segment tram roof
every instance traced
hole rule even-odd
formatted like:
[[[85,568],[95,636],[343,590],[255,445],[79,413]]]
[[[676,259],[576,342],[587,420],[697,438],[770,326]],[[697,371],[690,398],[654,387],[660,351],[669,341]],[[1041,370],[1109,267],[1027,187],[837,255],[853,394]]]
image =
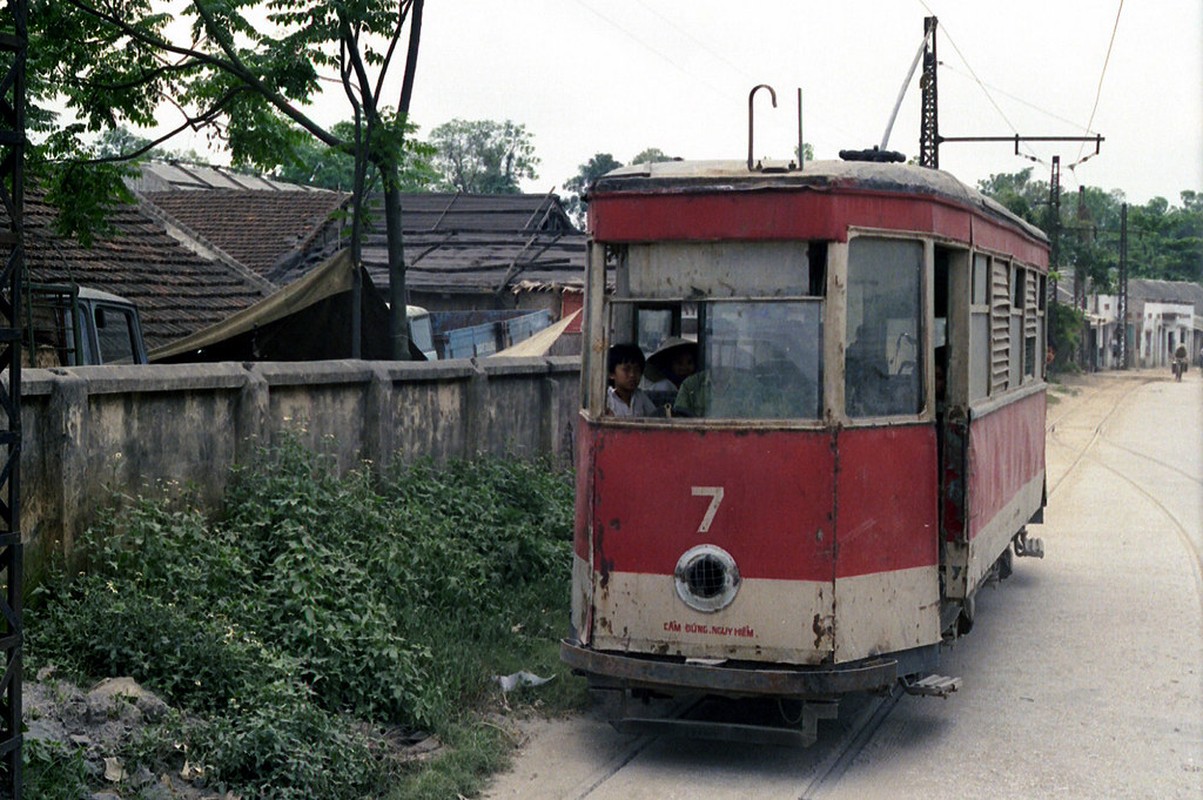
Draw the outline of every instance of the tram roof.
[[[610,171],[596,180],[589,193],[594,197],[610,193],[634,193],[784,190],[853,190],[931,196],[965,206],[1014,225],[1041,241],[1049,241],[1044,231],[1019,217],[997,202],[944,171],[907,164],[833,160],[807,161],[801,170],[787,168],[786,162],[764,162],[764,170],[749,170],[745,160],[673,161],[635,164]]]

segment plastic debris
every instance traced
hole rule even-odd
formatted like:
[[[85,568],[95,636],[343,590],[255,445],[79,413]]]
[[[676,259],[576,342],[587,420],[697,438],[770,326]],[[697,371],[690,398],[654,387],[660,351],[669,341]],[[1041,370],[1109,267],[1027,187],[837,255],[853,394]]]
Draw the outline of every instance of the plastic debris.
[[[500,685],[503,692],[507,693],[521,686],[540,686],[550,681],[555,677],[544,678],[526,671],[521,671],[505,676],[494,676]]]

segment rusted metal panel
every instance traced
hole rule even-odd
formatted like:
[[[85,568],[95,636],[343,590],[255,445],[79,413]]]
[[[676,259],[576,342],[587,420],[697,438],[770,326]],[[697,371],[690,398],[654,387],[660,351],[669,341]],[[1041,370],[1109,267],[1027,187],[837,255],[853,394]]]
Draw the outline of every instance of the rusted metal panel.
[[[835,661],[839,663],[929,644],[940,641],[938,564],[937,485],[938,479],[935,426],[929,423],[898,427],[847,428],[838,432],[838,451],[835,606],[834,621]]]
[[[965,491],[963,498],[945,492],[945,593],[952,599],[971,597],[979,583],[1016,534],[1042,506],[1044,495],[1044,459],[1046,396],[1042,385],[1012,399],[1005,395],[990,403],[984,413],[972,414],[963,435],[963,468],[945,463],[946,473],[951,469],[960,471],[956,478]]]
[[[973,539],[1016,495],[1028,483],[1043,474],[1045,438],[1046,394],[1041,390],[994,409],[983,415],[971,415],[968,434],[968,538]]]
[[[574,642],[562,641],[561,658],[572,667],[591,674],[602,675],[638,687],[701,691],[721,694],[794,697],[809,697],[890,688],[900,675],[897,659],[885,657],[849,667],[833,668],[779,669],[740,668],[730,666],[691,664],[682,661],[641,658],[587,649]]]
[[[838,508],[836,578],[846,577],[938,564],[938,534],[936,528],[937,490],[936,437],[933,424],[927,423],[901,427],[846,428],[840,431],[838,438],[839,475],[836,485]]]
[[[904,166],[816,162],[805,172],[773,177],[743,171],[730,164],[691,164],[688,175],[672,175],[673,167],[656,168],[654,176],[617,171],[598,180],[589,204],[590,229],[597,240],[612,242],[707,240],[817,239],[846,242],[848,227],[928,233],[967,244],[977,235],[997,250],[1015,252],[1025,261],[1044,268],[1046,241],[1043,233],[945,173]]]
[[[715,544],[736,555],[743,578],[831,581],[833,574],[831,527],[834,461],[830,435],[827,431],[627,427],[598,425],[593,431],[595,454],[595,549],[600,569],[671,575],[682,552],[704,541]]]

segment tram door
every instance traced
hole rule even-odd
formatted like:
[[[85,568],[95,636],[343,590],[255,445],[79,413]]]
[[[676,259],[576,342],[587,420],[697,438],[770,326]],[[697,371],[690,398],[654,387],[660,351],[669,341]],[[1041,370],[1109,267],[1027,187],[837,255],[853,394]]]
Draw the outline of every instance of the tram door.
[[[848,423],[834,433],[840,461],[836,479],[836,560],[834,637],[836,663],[863,658],[884,650],[903,650],[935,643],[940,635],[937,615],[930,611],[938,605],[938,536],[934,526],[937,504],[937,435],[927,409],[927,358],[923,343],[929,340],[928,268],[931,245],[919,238],[866,235],[849,239],[844,298],[845,313],[844,408]]]

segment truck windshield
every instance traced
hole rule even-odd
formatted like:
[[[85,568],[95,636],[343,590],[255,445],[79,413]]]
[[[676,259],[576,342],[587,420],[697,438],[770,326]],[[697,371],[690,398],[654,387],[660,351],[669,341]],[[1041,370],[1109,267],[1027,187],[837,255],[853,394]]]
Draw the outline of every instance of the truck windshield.
[[[99,352],[97,362],[101,364],[135,364],[135,332],[133,314],[130,310],[112,306],[97,305],[94,312]]]

